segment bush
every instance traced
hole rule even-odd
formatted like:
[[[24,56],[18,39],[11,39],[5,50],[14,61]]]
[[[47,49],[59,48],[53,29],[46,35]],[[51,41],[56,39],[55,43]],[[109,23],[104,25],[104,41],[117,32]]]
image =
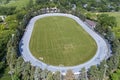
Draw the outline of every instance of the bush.
[[[3,22],[2,18],[0,16],[0,22]]]

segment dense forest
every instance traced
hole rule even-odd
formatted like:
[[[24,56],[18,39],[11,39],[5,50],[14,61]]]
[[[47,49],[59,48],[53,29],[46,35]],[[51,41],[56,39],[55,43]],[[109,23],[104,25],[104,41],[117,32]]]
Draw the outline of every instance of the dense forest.
[[[8,78],[4,80],[52,80],[59,80],[63,79],[70,80],[120,80],[120,40],[119,38],[115,36],[114,32],[112,29],[117,26],[116,18],[107,14],[99,14],[97,15],[97,19],[91,19],[93,20],[97,22],[96,26],[95,31],[107,40],[107,42],[111,45],[110,47],[112,51],[112,56],[106,60],[103,60],[100,65],[94,66],[92,66],[87,72],[84,67],[80,72],[81,72],[76,78],[72,71],[70,69],[66,74],[66,76],[62,75],[59,71],[52,74],[53,73],[47,70],[48,69],[43,70],[37,67],[31,66],[32,65],[28,62],[24,62],[24,61],[20,54],[19,49],[19,43],[22,37],[25,30],[26,26],[31,18],[37,15],[43,14],[47,12],[40,10],[44,8],[49,8],[56,7],[63,13],[70,13],[77,16],[84,21],[85,21],[86,18],[90,19],[92,18],[88,15],[86,17],[85,13],[90,12],[111,12],[120,11],[120,0],[27,0],[29,1],[22,0],[26,2],[26,6],[21,6],[23,7],[18,8],[19,6],[10,5],[6,5],[12,2],[18,0],[0,0],[0,15],[5,16],[3,20],[0,16],[0,80],[2,77],[6,77],[5,73],[7,68]],[[74,8],[72,7],[77,6]]]

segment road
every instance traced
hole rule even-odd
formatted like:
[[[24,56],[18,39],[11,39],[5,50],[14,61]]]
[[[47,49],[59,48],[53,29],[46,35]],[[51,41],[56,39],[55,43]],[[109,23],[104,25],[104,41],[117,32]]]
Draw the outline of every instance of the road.
[[[107,44],[104,39],[95,32],[88,27],[84,22],[77,17],[73,15],[69,14],[57,13],[49,13],[47,14],[39,15],[35,17],[32,18],[26,28],[26,31],[25,31],[23,36],[19,44],[19,49],[21,53],[21,55],[25,61],[28,61],[34,66],[40,67],[42,69],[46,69],[46,68],[51,71],[53,72],[58,71],[62,72],[62,74],[65,74],[68,69],[71,69],[74,73],[75,74],[79,74],[79,72],[84,66],[87,69],[91,67],[92,65],[96,65],[100,64],[100,62],[106,58],[110,54],[109,49],[107,45]],[[97,50],[95,56],[90,60],[82,64],[75,66],[66,66],[68,67],[61,65],[63,66],[56,66],[48,65],[37,59],[32,55],[29,49],[29,44],[33,28],[34,28],[34,24],[37,20],[48,16],[65,16],[73,19],[80,25],[81,25],[84,30],[89,33],[89,34],[96,42],[97,46]]]

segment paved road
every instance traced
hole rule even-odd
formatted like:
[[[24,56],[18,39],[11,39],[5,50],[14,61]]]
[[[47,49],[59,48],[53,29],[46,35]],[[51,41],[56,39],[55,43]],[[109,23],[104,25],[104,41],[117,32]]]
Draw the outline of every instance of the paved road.
[[[37,66],[43,69],[47,68],[49,70],[53,72],[58,71],[58,70],[62,72],[64,75],[68,69],[74,70],[72,71],[76,74],[78,74],[81,69],[81,68],[85,67],[87,69],[91,67],[93,65],[101,64],[99,63],[106,58],[107,56],[108,58],[109,53],[110,53],[107,45],[103,38],[102,38],[92,30],[86,25],[77,17],[70,14],[56,13],[47,13],[49,14],[45,14],[37,16],[31,19],[29,23],[26,28],[26,31],[25,31],[20,43],[19,46],[20,51],[22,56],[25,61],[30,61],[33,66]],[[34,24],[37,20],[41,18],[45,17],[47,16],[65,16],[73,19],[80,25],[81,25],[84,30],[89,33],[91,37],[95,40],[98,48],[97,49],[96,55],[90,60],[87,62],[86,63],[75,66],[70,66],[66,67],[62,66],[56,66],[48,65],[37,59],[33,56],[32,55],[29,49],[29,44],[33,28],[34,28]]]

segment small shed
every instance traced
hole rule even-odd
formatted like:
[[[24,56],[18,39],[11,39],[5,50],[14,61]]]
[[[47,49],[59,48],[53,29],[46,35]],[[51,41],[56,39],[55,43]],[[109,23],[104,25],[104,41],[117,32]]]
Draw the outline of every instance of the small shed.
[[[86,19],[85,22],[86,25],[93,29],[95,28],[96,24],[96,22],[91,20]]]

